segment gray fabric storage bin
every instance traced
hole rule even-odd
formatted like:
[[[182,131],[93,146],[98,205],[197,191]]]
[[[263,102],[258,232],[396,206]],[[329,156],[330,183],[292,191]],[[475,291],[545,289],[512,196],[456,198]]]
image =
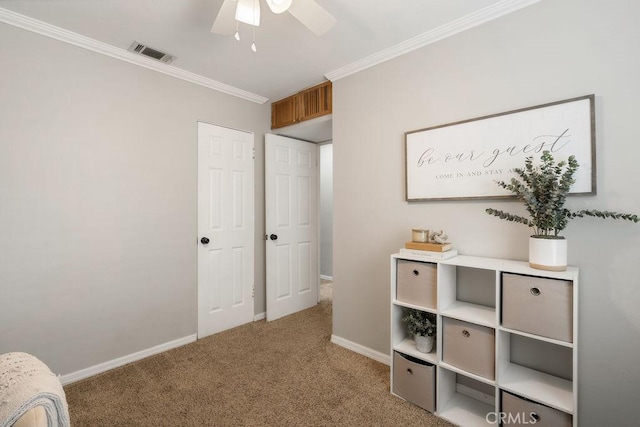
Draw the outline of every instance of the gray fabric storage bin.
[[[397,291],[396,298],[398,301],[429,308],[436,309],[437,305],[437,269],[436,264],[421,262],[402,260],[398,260],[397,267]]]
[[[504,391],[501,392],[502,402],[501,412],[506,414],[505,425],[514,426],[529,426],[534,425],[537,427],[572,427],[572,415],[520,397]]]
[[[436,366],[415,358],[394,351],[393,370],[393,393],[418,406],[431,412],[435,412],[435,388]]]
[[[495,379],[495,330],[491,328],[445,317],[443,319],[443,361],[456,367],[491,380]]]
[[[502,273],[502,326],[512,329],[567,342],[573,342],[573,281],[535,277],[508,273]]]

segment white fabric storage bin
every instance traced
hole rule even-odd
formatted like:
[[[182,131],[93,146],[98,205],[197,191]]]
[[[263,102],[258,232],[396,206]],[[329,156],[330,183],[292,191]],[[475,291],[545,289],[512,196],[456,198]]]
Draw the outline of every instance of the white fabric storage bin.
[[[502,326],[512,329],[567,342],[573,342],[573,281],[535,277],[508,273],[502,273]]]
[[[445,317],[443,319],[443,361],[456,367],[491,380],[495,379],[495,330],[491,328]]]
[[[572,415],[546,406],[536,402],[503,391],[501,392],[502,402],[501,412],[505,414],[504,416],[505,425],[512,426],[529,426],[534,425],[537,427],[572,427]]]
[[[406,400],[431,412],[435,412],[435,388],[436,366],[428,363],[398,352],[394,352],[393,371],[393,392]]]
[[[397,269],[397,291],[396,298],[398,301],[429,308],[436,309],[437,303],[437,269],[436,264],[421,262],[402,260],[398,260]]]

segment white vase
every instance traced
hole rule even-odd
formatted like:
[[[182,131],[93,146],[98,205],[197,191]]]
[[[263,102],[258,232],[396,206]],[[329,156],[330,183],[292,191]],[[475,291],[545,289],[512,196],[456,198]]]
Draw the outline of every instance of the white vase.
[[[416,334],[414,337],[416,345],[417,351],[424,353],[429,353],[432,351],[434,343],[434,336],[422,336]]]
[[[567,267],[567,239],[552,239],[538,238],[532,236],[529,240],[529,264],[532,268],[550,271],[565,271]]]

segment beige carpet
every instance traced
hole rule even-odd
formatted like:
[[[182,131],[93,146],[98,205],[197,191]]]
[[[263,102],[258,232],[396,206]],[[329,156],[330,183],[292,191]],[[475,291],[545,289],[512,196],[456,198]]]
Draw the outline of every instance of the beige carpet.
[[[260,321],[224,332],[65,387],[73,427],[126,426],[450,426],[446,422],[413,405],[389,394],[389,367],[330,343],[331,329],[331,289],[323,284],[321,302],[315,307],[273,322]]]

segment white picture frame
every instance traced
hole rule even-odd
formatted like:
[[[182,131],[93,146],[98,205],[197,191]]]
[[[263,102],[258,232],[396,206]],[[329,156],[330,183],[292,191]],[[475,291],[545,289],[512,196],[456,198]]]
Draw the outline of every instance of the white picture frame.
[[[407,201],[459,200],[512,197],[511,193],[497,185],[495,181],[507,181],[516,176],[512,168],[523,168],[525,159],[531,155],[538,160],[543,151],[549,150],[556,161],[566,160],[570,155],[574,155],[579,164],[571,194],[596,194],[595,139],[595,119],[594,94],[448,124],[412,131],[405,133],[405,193]]]

